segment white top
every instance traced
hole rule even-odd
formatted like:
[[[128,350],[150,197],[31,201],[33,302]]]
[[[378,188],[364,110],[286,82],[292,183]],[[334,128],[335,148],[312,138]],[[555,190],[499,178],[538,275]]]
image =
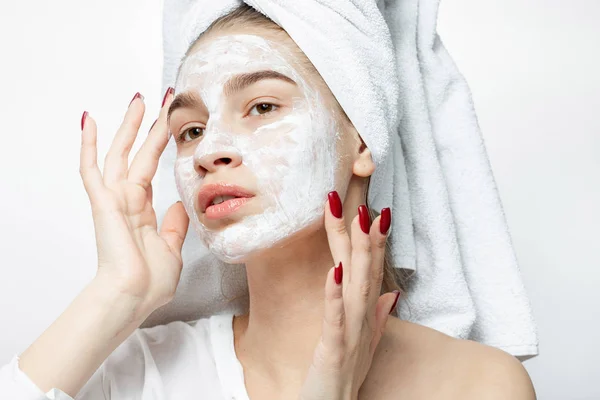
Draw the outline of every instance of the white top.
[[[149,328],[137,329],[107,358],[74,399],[77,400],[187,400],[191,399],[222,400],[249,400],[244,383],[243,369],[235,353],[232,323],[233,315],[225,314],[190,322],[177,321]],[[69,396],[56,388],[44,394],[18,367],[18,356],[15,355],[10,363],[0,368],[0,397],[4,399],[19,400],[74,400]]]

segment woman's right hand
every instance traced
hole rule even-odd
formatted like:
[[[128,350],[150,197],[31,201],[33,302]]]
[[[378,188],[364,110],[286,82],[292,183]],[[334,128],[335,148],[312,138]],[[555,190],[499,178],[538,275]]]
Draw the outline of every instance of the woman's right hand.
[[[98,270],[95,278],[87,284],[63,312],[21,355],[17,366],[44,394],[55,387],[74,398],[108,356],[157,308],[171,300],[178,284],[182,265],[181,251],[189,220],[182,204],[178,202],[169,208],[159,232],[152,202],[152,179],[156,172],[159,159],[168,142],[167,111],[173,99],[173,90],[166,94],[157,120],[129,167],[128,157],[140,127],[145,109],[142,97],[136,95],[130,104],[105,158],[103,174],[97,166],[97,132],[95,120],[85,112],[81,120],[82,142],[80,164],[80,173],[91,203],[98,253]],[[103,386],[94,386],[89,389],[100,398]]]
[[[169,140],[167,121],[168,108],[173,99],[173,91],[170,87],[165,96],[160,114],[140,149],[128,167],[128,157],[140,127],[145,109],[143,97],[136,93],[106,155],[102,174],[97,163],[97,128],[94,119],[85,113],[82,119],[82,143],[80,161],[80,173],[91,204],[98,255],[98,268],[96,278],[104,283],[107,288],[114,288],[121,294],[135,299],[137,305],[134,318],[141,321],[157,308],[169,302],[173,297],[179,281],[182,265],[181,249],[187,231],[189,218],[181,202],[174,203],[166,212],[161,229],[157,232],[157,219],[152,204],[152,180],[157,170],[159,159]]]

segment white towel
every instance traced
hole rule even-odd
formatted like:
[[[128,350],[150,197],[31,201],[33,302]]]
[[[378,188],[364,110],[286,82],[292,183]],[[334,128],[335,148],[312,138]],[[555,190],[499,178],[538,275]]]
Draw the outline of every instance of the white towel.
[[[284,28],[313,63],[348,115],[372,153],[377,167],[368,193],[370,206],[377,210],[391,205],[393,217],[390,241],[396,267],[416,271],[409,286],[408,298],[402,302],[399,311],[401,317],[459,338],[471,339],[500,348],[523,359],[537,355],[537,337],[529,303],[520,275],[502,207],[474,111],[469,89],[435,32],[439,0],[244,0]],[[193,319],[226,311],[243,312],[247,307],[247,290],[243,266],[226,265],[208,253],[193,230],[189,229],[183,251],[184,265],[180,286],[173,302],[155,312],[143,325],[148,326],[176,319]],[[164,60],[163,91],[174,83],[178,66],[190,43],[216,19],[242,4],[241,0],[165,0],[163,27]],[[171,141],[161,162],[155,184],[155,206],[160,223],[168,206],[179,199],[173,179],[174,146]]]

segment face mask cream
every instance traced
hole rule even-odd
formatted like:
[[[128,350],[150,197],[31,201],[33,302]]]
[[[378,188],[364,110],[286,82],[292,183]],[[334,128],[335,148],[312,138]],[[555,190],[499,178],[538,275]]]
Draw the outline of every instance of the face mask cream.
[[[337,149],[340,134],[332,111],[328,109],[319,93],[305,81],[297,69],[287,61],[295,56],[284,46],[253,35],[230,35],[217,37],[199,45],[195,52],[188,56],[181,67],[174,93],[192,92],[201,98],[208,112],[208,119],[202,136],[194,140],[193,151],[178,155],[175,165],[176,184],[183,203],[198,234],[209,250],[222,260],[229,263],[241,263],[252,253],[275,246],[283,240],[320,220],[328,192],[334,189],[336,168],[338,164]],[[268,119],[254,129],[249,129],[231,109],[224,89],[228,80],[237,75],[258,71],[276,71],[294,80],[302,95],[293,97],[291,110],[282,116]],[[252,214],[243,212],[250,204],[241,206],[231,217],[231,223],[219,229],[208,228],[201,220],[202,209],[198,202],[198,192],[206,182],[220,183],[218,170],[201,173],[197,166],[205,157],[220,153],[233,154],[242,162],[237,168],[243,169],[239,176],[254,177]],[[244,183],[238,179],[231,183],[244,187]]]

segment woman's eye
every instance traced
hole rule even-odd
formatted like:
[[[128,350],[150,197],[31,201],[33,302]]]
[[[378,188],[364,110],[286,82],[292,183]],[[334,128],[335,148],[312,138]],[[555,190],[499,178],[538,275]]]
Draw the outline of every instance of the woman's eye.
[[[180,134],[177,141],[180,142],[187,142],[195,139],[202,136],[205,128],[197,127],[193,127],[185,130]],[[255,116],[259,116],[278,110],[279,106],[269,103],[259,103],[252,107],[249,114]]]
[[[179,141],[181,142],[185,142],[196,139],[197,138],[203,135],[204,129],[205,128],[195,127],[194,127],[184,130],[179,137]],[[186,139],[186,136],[189,136],[189,140]]]
[[[275,105],[270,103],[260,103],[251,108],[250,115],[262,115],[273,111],[279,107]],[[256,113],[254,113],[254,110],[256,110]]]

